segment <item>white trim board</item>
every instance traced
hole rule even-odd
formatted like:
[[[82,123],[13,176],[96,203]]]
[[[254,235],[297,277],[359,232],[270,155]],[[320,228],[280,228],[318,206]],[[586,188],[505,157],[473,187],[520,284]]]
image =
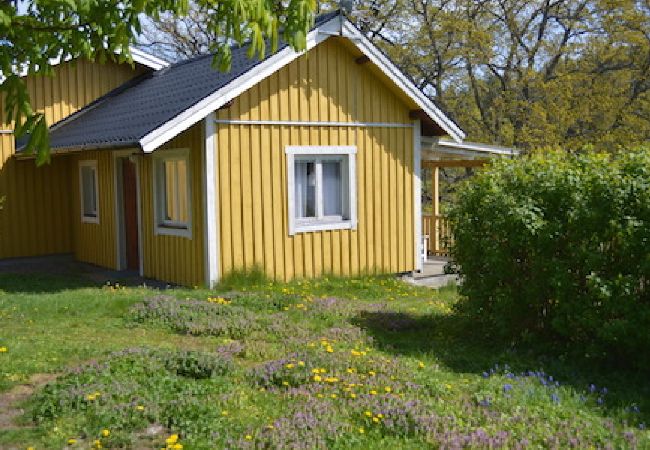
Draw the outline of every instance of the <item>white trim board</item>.
[[[204,144],[205,148],[203,153],[204,161],[203,185],[204,211],[204,225],[205,229],[204,236],[205,258],[206,284],[207,288],[212,288],[219,282],[219,252],[220,254],[219,241],[220,234],[219,225],[219,209],[217,187],[218,183],[217,148],[217,127],[215,121],[215,113],[213,112],[206,117],[204,126],[205,138]]]
[[[170,63],[164,60],[132,46],[129,46],[129,50],[131,54],[131,58],[133,62],[144,66],[156,71],[163,69],[171,65]],[[64,58],[60,56],[56,58],[51,58],[48,62],[50,66],[55,66],[65,62],[71,61],[73,58],[69,55]],[[27,76],[28,74],[24,67],[18,71],[18,76],[23,77]],[[4,81],[4,76],[0,71],[0,82]],[[118,55],[120,52],[116,52]]]
[[[340,127],[351,127],[370,128],[374,127],[383,128],[409,128],[413,127],[413,124],[407,123],[385,122],[342,122],[320,121],[293,121],[271,120],[248,120],[226,119],[215,119],[214,122],[218,124],[236,125],[267,126],[296,126],[300,127],[307,126],[321,127],[325,126]]]
[[[423,268],[423,252],[427,250],[422,248],[423,244],[422,235],[422,194],[421,163],[421,133],[420,120],[417,120],[413,129],[413,142],[414,150],[413,154],[414,172],[413,186],[414,204],[414,234],[415,240],[414,244],[415,260],[415,270],[420,273]]]
[[[456,141],[460,142],[465,136],[464,132],[452,121],[421,91],[376,47],[369,41],[347,19],[336,16],[308,33],[305,52],[296,52],[291,47],[287,47],[258,64],[250,70],[241,75],[141,138],[139,143],[145,153],[151,153],[159,147],[221,107],[272,74],[332,36],[341,36],[348,39],[379,68],[444,130]]]
[[[82,223],[93,224],[100,224],[100,208],[99,201],[100,197],[99,192],[99,182],[98,161],[95,159],[88,159],[86,160],[80,160],[78,165],[79,187],[80,213],[80,218]],[[94,171],[95,197],[95,216],[89,216],[85,215],[84,206],[84,195],[83,168],[90,168]]]
[[[356,162],[357,146],[293,146],[289,145],[285,147],[287,170],[287,201],[288,227],[289,235],[293,236],[299,233],[330,230],[357,229],[357,187]],[[348,219],[339,218],[335,220],[320,218],[312,223],[298,223],[295,212],[294,194],[295,190],[294,168],[296,159],[313,157],[318,159],[329,156],[336,157],[347,157],[345,164],[347,171],[347,181],[343,184],[349,193],[348,202]],[[316,201],[318,206],[322,195],[317,182],[316,193]],[[321,177],[319,170],[320,165],[316,166],[317,179]],[[319,217],[322,212],[322,203],[317,208]]]
[[[140,158],[134,157],[140,154],[135,150],[118,150],[113,153],[115,208],[116,249],[116,270],[125,270],[126,264],[126,251],[125,253],[126,240],[124,226],[123,185],[123,174],[121,165],[118,165],[119,160],[123,158],[130,158],[135,165],[136,183],[136,200],[138,239],[138,270],[140,276],[144,276],[144,265],[143,244],[140,187]]]

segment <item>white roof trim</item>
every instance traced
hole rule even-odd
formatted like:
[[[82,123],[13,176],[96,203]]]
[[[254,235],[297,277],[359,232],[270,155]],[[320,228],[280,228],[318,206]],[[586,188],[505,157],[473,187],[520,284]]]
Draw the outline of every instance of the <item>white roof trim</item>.
[[[136,63],[143,65],[157,71],[169,66],[171,64],[164,60],[154,56],[134,47],[130,46],[129,49],[131,54],[132,60]],[[69,55],[64,58],[60,57],[49,59],[49,66],[55,66],[64,62],[70,61],[72,59]],[[19,71],[18,75],[22,77],[27,76],[28,72],[24,67]],[[4,76],[0,73],[0,82],[4,81]]]
[[[521,152],[514,148],[471,142],[457,142],[446,139],[442,139],[431,137],[422,137],[422,144],[430,146],[430,150],[441,153],[462,155],[469,156],[493,155],[506,156],[518,156]]]
[[[169,66],[170,64],[169,62],[155,56],[139,49],[131,46],[129,48],[133,61],[137,63],[148,67],[156,71],[160,70]]]
[[[346,19],[341,24],[341,16],[337,15],[313,30],[307,35],[306,51],[296,52],[290,46],[263,61],[248,71],[152,131],[139,140],[144,153],[152,152],[174,137],[205,118],[209,114],[222,106],[325,40],[332,36],[342,36],[347,38],[389,77],[401,89],[456,141],[461,143],[466,134],[452,121],[423,93],[378,49],[369,41]]]

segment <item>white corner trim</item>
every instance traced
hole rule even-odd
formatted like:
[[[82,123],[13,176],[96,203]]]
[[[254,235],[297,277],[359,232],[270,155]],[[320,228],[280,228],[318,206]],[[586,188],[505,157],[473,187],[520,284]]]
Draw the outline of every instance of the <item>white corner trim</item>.
[[[416,120],[413,129],[413,150],[414,177],[413,181],[414,191],[414,231],[415,241],[414,243],[415,271],[422,271],[423,267],[423,256],[426,249],[422,248],[423,244],[422,233],[422,203],[421,152],[421,125],[420,120]]]
[[[218,180],[217,151],[217,127],[215,121],[216,114],[213,112],[206,117],[204,126],[205,134],[204,165],[205,169],[203,178],[204,218],[205,235],[204,236],[205,255],[206,287],[212,288],[219,282],[219,254],[220,250],[219,245],[219,209],[217,187]]]
[[[97,167],[97,160],[80,160],[78,169],[79,173],[79,188],[80,214],[81,222],[83,223],[100,224],[99,186],[99,182],[98,181],[99,175]],[[83,175],[82,170],[84,167],[88,167],[92,168],[94,172],[95,190],[95,201],[96,207],[95,216],[86,216],[84,213],[84,196]]]
[[[7,134],[13,134],[14,132],[13,130],[7,129],[0,129],[0,135]]]
[[[406,76],[373,44],[351,23],[346,20],[343,26],[343,30],[349,34],[349,38],[362,53],[366,56],[394,82],[403,91],[419,106],[457,142],[461,142],[465,137],[465,133],[448,117]]]
[[[192,239],[192,225],[193,221],[192,212],[192,199],[193,195],[192,188],[192,176],[190,152],[188,148],[182,148],[178,149],[167,149],[156,152],[153,156],[153,171],[152,184],[154,207],[154,218],[153,216],[154,236],[163,235],[181,237]],[[187,168],[188,222],[181,227],[166,226],[160,223],[160,193],[158,192],[159,178],[159,162],[169,158],[183,157],[186,161]]]
[[[357,189],[356,162],[357,146],[286,146],[285,151],[287,163],[287,206],[289,235],[292,236],[298,233],[330,230],[357,229]],[[348,170],[347,185],[349,196],[349,219],[333,220],[325,218],[308,223],[298,223],[295,216],[294,192],[295,188],[295,174],[294,165],[297,157],[308,157],[314,155],[319,156],[347,156],[347,165]],[[317,184],[317,205],[323,192],[319,193]],[[319,170],[320,165],[316,165],[317,177],[321,177]],[[317,206],[317,210],[322,211],[322,207]]]

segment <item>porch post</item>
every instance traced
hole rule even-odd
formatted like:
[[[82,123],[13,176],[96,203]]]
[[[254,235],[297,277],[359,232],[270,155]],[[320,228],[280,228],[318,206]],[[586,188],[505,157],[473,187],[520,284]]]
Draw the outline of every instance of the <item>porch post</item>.
[[[433,248],[436,253],[440,251],[440,223],[439,216],[440,212],[439,203],[439,171],[440,169],[438,165],[434,165],[431,170],[432,182],[432,204],[433,226],[433,236],[429,237],[433,240]]]

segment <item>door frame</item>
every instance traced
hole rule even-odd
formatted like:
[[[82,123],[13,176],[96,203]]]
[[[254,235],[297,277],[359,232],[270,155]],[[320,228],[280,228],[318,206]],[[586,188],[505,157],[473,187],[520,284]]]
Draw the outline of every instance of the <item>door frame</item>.
[[[139,275],[144,277],[142,226],[140,164],[140,155],[136,149],[126,150],[113,151],[114,183],[115,210],[116,250],[116,270],[125,270],[127,266],[126,255],[126,239],[124,221],[123,178],[121,160],[128,157],[135,164],[136,186],[136,198],[138,241]]]

